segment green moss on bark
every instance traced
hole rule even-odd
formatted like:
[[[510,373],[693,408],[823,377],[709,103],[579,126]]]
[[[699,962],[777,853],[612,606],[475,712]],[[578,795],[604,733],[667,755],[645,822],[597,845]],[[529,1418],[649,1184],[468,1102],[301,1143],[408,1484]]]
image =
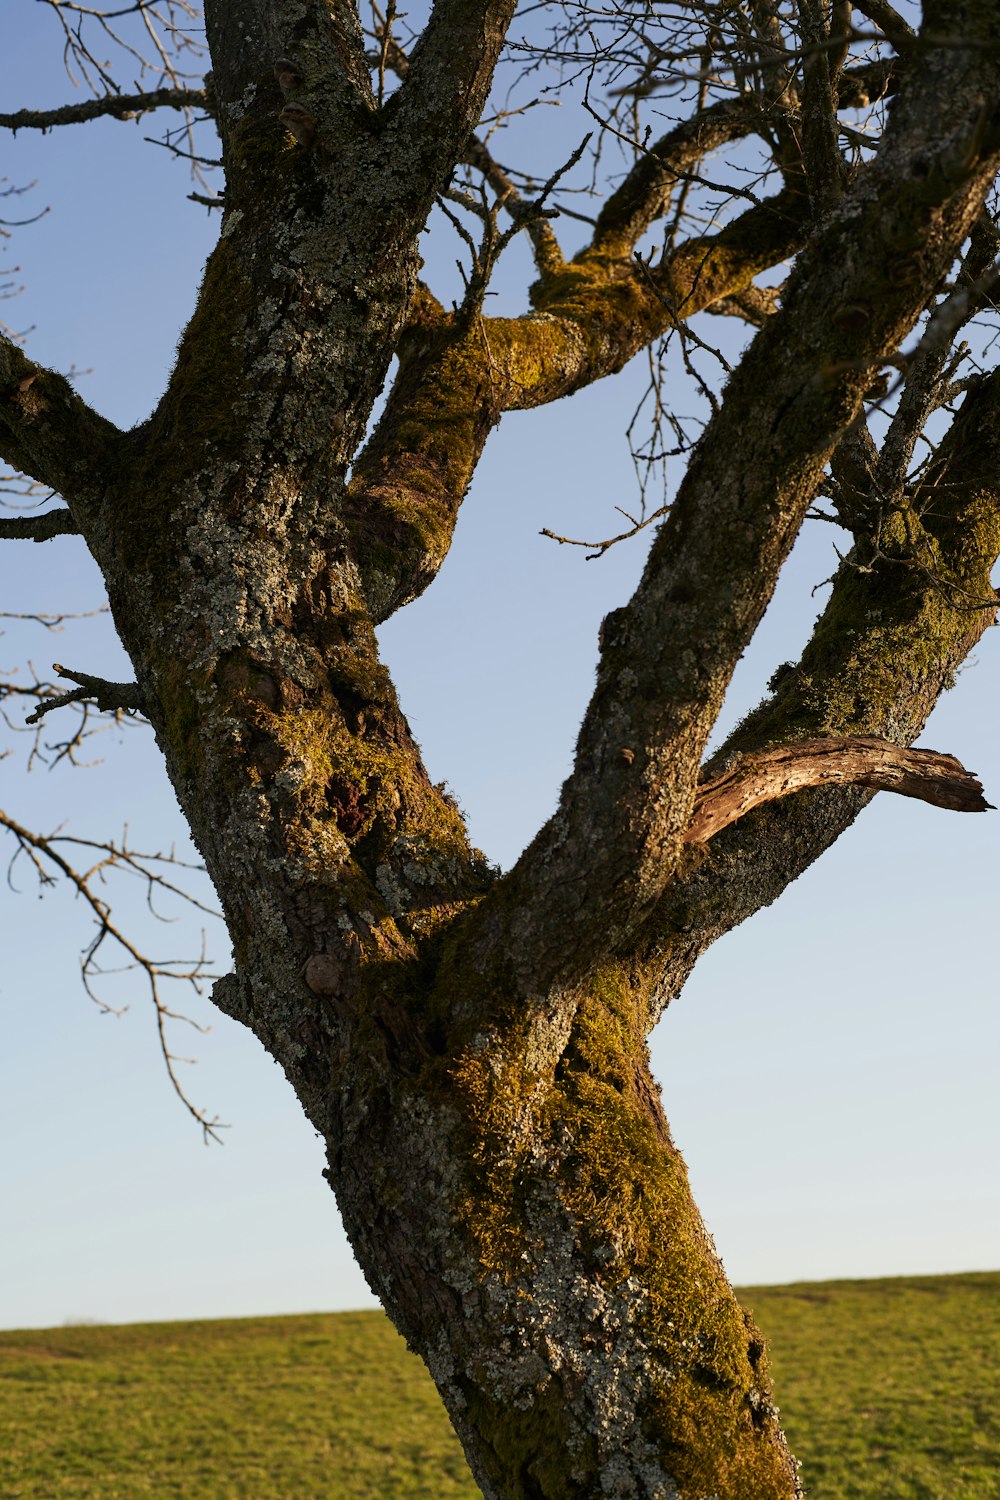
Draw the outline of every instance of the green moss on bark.
[[[476,1037],[455,1064],[450,1079],[473,1141],[461,1217],[478,1255],[483,1277],[533,1296],[532,1268],[556,1252],[552,1243],[539,1243],[534,1225],[550,1222],[555,1201],[572,1242],[572,1267],[606,1304],[628,1309],[633,1346],[644,1365],[637,1396],[643,1438],[677,1486],[681,1500],[712,1494],[720,1500],[788,1500],[795,1492],[794,1471],[777,1426],[759,1334],[736,1302],[692,1199],[683,1160],[672,1143],[649,1071],[640,1021],[649,1005],[643,973],[611,963],[580,992],[566,1044],[557,1059],[546,1058],[530,1021],[503,1037]],[[473,1402],[477,1428],[514,1471],[546,1478],[542,1487],[523,1491],[550,1500],[576,1500],[594,1492],[593,1456],[584,1462],[559,1426],[559,1370],[568,1350],[555,1348],[529,1403],[511,1410],[500,1383],[483,1370]],[[603,1435],[595,1406],[593,1441],[600,1448]],[[595,1352],[606,1332],[596,1323],[593,1332]],[[585,1321],[575,1331],[584,1342],[589,1338]]]
[[[775,674],[773,698],[747,718],[724,748],[724,754],[760,743],[781,743],[815,734],[876,733],[904,742],[918,732],[941,691],[952,685],[955,673],[989,620],[992,609],[990,572],[1000,549],[1000,518],[994,494],[968,497],[959,526],[938,519],[936,537],[913,516],[905,528],[899,520],[881,538],[882,557],[868,564],[861,548],[839,567],[830,600],[798,665]]]

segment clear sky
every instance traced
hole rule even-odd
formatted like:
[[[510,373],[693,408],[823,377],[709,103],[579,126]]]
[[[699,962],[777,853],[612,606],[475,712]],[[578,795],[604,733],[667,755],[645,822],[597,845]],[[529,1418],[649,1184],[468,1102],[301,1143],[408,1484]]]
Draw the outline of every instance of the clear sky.
[[[740,1283],[986,1268],[1000,1265],[998,1024],[995,933],[1000,814],[964,817],[882,794],[836,847],[764,914],[714,947],[651,1042],[668,1115],[729,1274]],[[205,1148],[162,1077],[149,1007],[127,977],[109,981],[109,995],[131,1006],[122,1019],[98,1013],[79,986],[78,955],[90,935],[86,914],[65,890],[38,897],[26,870],[14,869],[17,892],[1,890],[2,968],[0,1327],[352,1308],[370,1302],[321,1174],[322,1150],[280,1073],[247,1032],[203,1004],[194,1012],[212,1031],[176,1038],[199,1062],[184,1074],[193,1097],[230,1124],[224,1148]],[[635,495],[624,430],[644,380],[635,367],[555,408],[505,418],[479,470],[448,562],[435,586],[382,630],[383,646],[433,776],[449,781],[486,853],[508,865],[553,808],[592,683],[599,619],[628,596],[643,563],[641,537],[594,563],[539,536],[542,525],[575,536],[608,535]],[[149,119],[136,125],[105,122],[5,141],[5,171],[13,184],[39,183],[7,218],[53,207],[13,242],[27,292],[1,310],[41,363],[90,369],[79,388],[92,403],[124,426],[144,418],[160,392],[218,223],[189,201],[185,169],[142,138],[163,128]],[[23,775],[23,741],[0,766],[0,806],[46,831],[67,820],[81,836],[128,832],[137,848],[184,847],[184,830],[149,735],[137,729],[99,745],[100,767]],[[812,589],[834,569],[830,527],[810,526],[725,706],[726,724],[755,704],[776,664],[796,657],[824,595]],[[992,631],[935,714],[922,743],[959,755],[1000,803],[997,633]],[[8,612],[95,608],[101,585],[78,540],[0,545],[0,608]],[[0,61],[1,109],[59,104],[76,97],[60,67],[58,33],[45,8],[22,4]],[[3,667],[31,658],[121,677],[128,669],[101,620],[69,624],[59,636],[4,620]],[[538,111],[529,123],[543,145],[580,139],[589,122],[567,111]],[[184,919],[151,932],[159,956],[191,952],[199,932]],[[222,931],[208,929],[209,948],[226,964]],[[504,288],[524,270],[515,248]]]

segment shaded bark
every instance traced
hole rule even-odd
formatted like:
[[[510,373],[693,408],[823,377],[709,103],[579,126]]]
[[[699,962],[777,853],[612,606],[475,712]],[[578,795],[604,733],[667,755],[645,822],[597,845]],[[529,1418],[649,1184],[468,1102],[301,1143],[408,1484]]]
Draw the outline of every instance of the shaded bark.
[[[114,95],[99,99],[88,100],[48,110],[23,109],[12,113],[0,114],[0,128],[8,128],[13,131],[28,129],[46,131],[59,126],[83,123],[93,119],[107,117],[123,120],[132,120],[148,112],[162,108],[181,110],[193,108],[205,108],[207,101],[206,90],[199,88],[170,87],[127,95]]]
[[[64,507],[59,507],[41,515],[9,518],[0,518],[0,538],[9,539],[26,539],[39,542],[48,540],[58,535],[72,535],[79,534],[79,528],[68,509]]]

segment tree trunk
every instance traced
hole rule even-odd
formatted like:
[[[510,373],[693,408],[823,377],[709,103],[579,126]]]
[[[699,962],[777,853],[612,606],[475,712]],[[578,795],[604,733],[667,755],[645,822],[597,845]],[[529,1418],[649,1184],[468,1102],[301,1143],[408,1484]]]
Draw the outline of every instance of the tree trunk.
[[[633,1019],[649,1009],[644,976],[610,964],[583,989],[537,998],[510,1017],[509,994],[492,1005],[496,1019],[420,1060],[388,1086],[353,1087],[329,1169],[350,1235],[375,1291],[434,1376],[483,1492],[492,1500],[560,1500],[564,1497],[710,1495],[722,1497],[786,1497],[798,1493],[794,1469],[778,1428],[760,1335],[736,1302],[694,1203],[648,1067],[643,1030]],[[357,1074],[371,1076],[371,1050],[358,1063]],[[460,967],[449,974],[448,988],[466,978]],[[433,1003],[446,1013],[446,995],[436,994]]]
[[[259,499],[249,513],[228,469],[199,473],[187,505],[176,479],[157,493],[148,468],[146,505],[170,508],[169,532],[196,558],[225,556],[225,588],[161,553],[175,605],[163,619],[150,606],[149,563],[122,537],[116,546],[127,572],[109,565],[117,621],[140,669],[144,695],[188,822],[223,901],[237,972],[215,987],[216,1003],[252,1028],[283,1068],[328,1149],[329,1174],[353,1247],[375,1293],[431,1370],[487,1497],[718,1495],[723,1500],[796,1495],[795,1471],[777,1426],[760,1336],[738,1306],[699,1217],[649,1073],[645,1043],[652,973],[610,961],[584,985],[533,993],[473,903],[496,879],[467,843],[457,813],[427,778],[383,670],[348,567],[280,537],[280,514],[308,503],[271,484],[272,532],[266,536]],[[234,588],[242,557],[252,557],[244,593]]]
[[[237,460],[211,464],[190,444],[187,475],[168,465],[157,437],[187,417],[160,412],[126,481],[141,494],[145,521],[98,533],[113,606],[187,820],[224,905],[237,972],[216,986],[216,1003],[252,1028],[283,1069],[328,1148],[328,1174],[359,1262],[388,1313],[431,1369],[485,1496],[506,1500],[568,1497],[710,1495],[729,1500],[797,1495],[796,1474],[776,1421],[760,1336],[737,1304],[696,1210],[649,1071],[645,1043],[655,971],[608,959],[583,985],[536,987],[526,982],[492,907],[481,921],[475,905],[497,878],[468,844],[458,813],[427,777],[376,650],[352,565],[315,526],[314,488],[295,480],[295,431],[311,419],[315,400],[306,371],[302,393],[283,391],[279,416],[241,433]],[[175,382],[201,356],[202,312],[186,337]]]

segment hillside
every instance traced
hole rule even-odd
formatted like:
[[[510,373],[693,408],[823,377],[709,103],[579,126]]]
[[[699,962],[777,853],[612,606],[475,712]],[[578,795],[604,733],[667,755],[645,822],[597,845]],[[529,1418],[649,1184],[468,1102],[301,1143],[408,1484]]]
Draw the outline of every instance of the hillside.
[[[0,1490],[1,1500],[53,1500],[64,1495],[99,1500],[473,1500],[478,1495],[430,1380],[380,1312],[366,1312],[183,1323],[64,1328],[0,1333]],[[779,1401],[790,1439],[801,1461],[810,1500],[1000,1500],[1000,1272],[943,1277],[820,1283],[744,1289],[741,1295],[768,1336]]]

